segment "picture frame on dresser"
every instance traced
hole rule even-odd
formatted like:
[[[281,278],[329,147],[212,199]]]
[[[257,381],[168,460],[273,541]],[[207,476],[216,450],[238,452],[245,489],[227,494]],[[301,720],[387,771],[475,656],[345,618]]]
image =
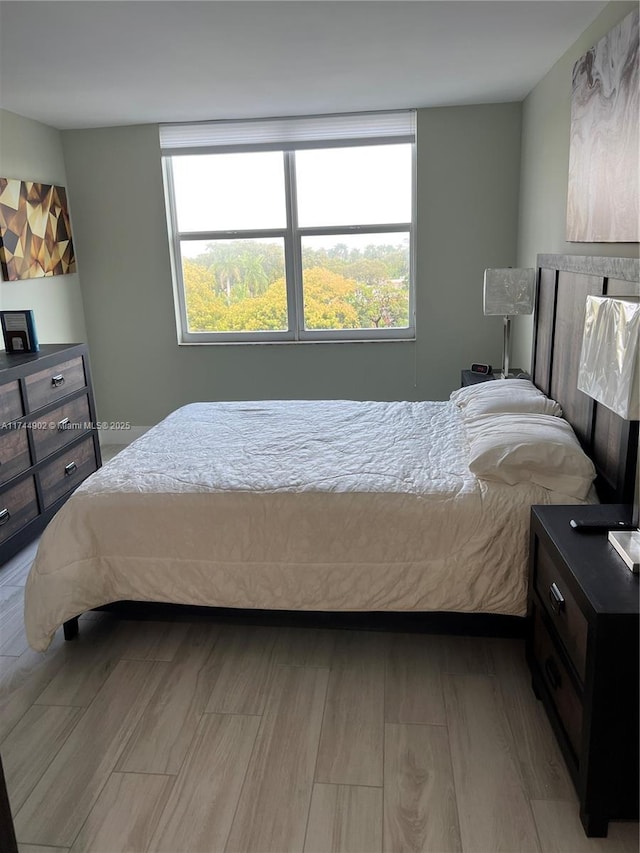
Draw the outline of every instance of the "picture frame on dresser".
[[[31,353],[39,351],[39,344],[37,335],[33,310],[26,310],[20,311],[13,310],[9,311],[0,311],[0,320],[6,353]]]
[[[86,344],[46,344],[34,353],[0,353],[0,566],[37,537],[78,485],[102,465],[88,352]]]

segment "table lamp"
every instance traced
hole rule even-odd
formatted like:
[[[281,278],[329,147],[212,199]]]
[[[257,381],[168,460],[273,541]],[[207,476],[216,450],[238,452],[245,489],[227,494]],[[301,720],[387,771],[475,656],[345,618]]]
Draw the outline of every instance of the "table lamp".
[[[588,296],[586,301],[585,324],[577,385],[578,389],[626,420],[640,420],[639,370],[638,365],[640,325],[640,302],[628,298]],[[636,483],[634,497],[633,520],[634,530],[610,530],[608,536],[611,543],[631,570],[637,573],[640,560],[640,533],[638,529],[639,500],[638,489],[638,469],[636,465]]]
[[[503,357],[501,379],[513,378],[509,371],[510,341],[510,316],[519,315],[533,314],[536,270],[532,268],[498,268],[496,269],[486,269],[484,273],[483,308],[484,315],[502,315],[504,328]]]

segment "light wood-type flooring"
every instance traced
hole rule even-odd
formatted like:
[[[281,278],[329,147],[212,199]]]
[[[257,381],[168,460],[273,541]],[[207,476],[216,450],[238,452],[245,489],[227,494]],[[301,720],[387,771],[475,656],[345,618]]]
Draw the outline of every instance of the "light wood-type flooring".
[[[575,794],[540,703],[532,695],[521,640],[185,622],[126,621],[94,612],[81,617],[79,638],[67,644],[59,635],[45,655],[28,649],[22,625],[23,584],[35,550],[33,545],[0,570],[0,748],[21,853],[164,851],[171,853],[299,851],[303,853],[408,853],[412,851],[483,853],[538,851],[545,853],[635,853],[638,849],[638,824],[612,822],[607,839],[586,839],[580,825]]]

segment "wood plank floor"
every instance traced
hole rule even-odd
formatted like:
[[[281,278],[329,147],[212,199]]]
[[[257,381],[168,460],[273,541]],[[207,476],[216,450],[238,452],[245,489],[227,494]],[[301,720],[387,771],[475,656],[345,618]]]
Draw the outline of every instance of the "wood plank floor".
[[[0,744],[20,853],[233,853],[520,853],[631,853],[638,850],[638,823],[611,822],[607,839],[586,839],[580,825],[576,797],[544,714],[530,689],[522,641],[358,631],[259,627],[210,623],[121,621],[108,614],[91,614],[81,620],[79,638],[67,644],[58,637],[43,656],[26,649],[20,617],[24,584],[35,550],[32,545],[0,570]]]

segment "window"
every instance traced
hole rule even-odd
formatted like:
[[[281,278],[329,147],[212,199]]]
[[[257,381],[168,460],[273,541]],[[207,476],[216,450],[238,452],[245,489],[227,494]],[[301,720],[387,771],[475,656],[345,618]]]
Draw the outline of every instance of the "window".
[[[160,128],[180,342],[186,343],[235,341],[342,340],[414,337],[413,241],[415,164],[415,115],[414,111],[297,118],[210,122],[188,125],[165,125]]]

